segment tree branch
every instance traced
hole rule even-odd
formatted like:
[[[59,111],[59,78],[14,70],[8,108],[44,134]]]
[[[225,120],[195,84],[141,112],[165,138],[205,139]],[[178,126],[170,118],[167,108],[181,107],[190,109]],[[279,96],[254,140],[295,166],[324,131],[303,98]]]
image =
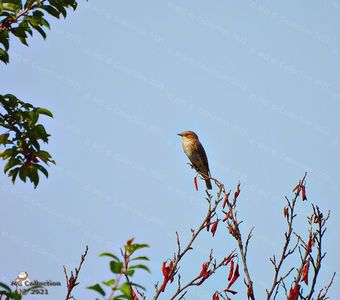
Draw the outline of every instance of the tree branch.
[[[295,206],[299,195],[301,190],[301,186],[297,186],[294,197],[291,202],[287,197],[285,197],[288,203],[289,213],[287,216],[287,224],[288,228],[285,234],[285,240],[283,248],[280,257],[278,261],[270,259],[274,266],[274,276],[271,288],[266,290],[267,292],[267,300],[270,300],[277,286],[282,280],[278,280],[280,274],[281,268],[286,258],[290,255],[295,251],[297,245],[290,250],[288,250],[291,241],[291,237],[293,230],[293,222],[296,215],[295,212]],[[307,171],[300,182],[302,184],[304,184],[307,175]]]
[[[81,257],[80,263],[78,267],[79,268],[75,268],[75,275],[72,270],[69,278],[67,272],[65,265],[64,267],[63,265],[64,273],[66,278],[67,288],[67,294],[65,300],[73,299],[75,298],[71,295],[73,288],[79,284],[79,282],[77,282],[78,276],[82,266],[85,260],[85,258],[88,252],[88,247],[87,245],[84,253]]]

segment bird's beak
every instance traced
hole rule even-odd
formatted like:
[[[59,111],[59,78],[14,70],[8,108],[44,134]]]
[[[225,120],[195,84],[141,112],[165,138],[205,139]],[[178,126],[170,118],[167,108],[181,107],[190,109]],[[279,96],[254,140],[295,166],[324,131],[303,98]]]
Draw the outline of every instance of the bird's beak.
[[[177,134],[177,135],[182,137],[183,135],[184,134],[181,133]]]

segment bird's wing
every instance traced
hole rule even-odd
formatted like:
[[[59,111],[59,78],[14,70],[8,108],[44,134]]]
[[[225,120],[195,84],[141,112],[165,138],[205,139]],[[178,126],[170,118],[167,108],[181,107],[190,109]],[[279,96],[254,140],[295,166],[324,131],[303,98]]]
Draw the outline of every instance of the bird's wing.
[[[204,165],[205,167],[206,165],[207,170],[201,170],[204,171],[202,172],[207,171],[207,175],[211,176],[210,175],[210,173],[208,161],[206,153],[201,143],[199,141],[197,144],[197,151],[198,151],[201,158],[202,158]]]

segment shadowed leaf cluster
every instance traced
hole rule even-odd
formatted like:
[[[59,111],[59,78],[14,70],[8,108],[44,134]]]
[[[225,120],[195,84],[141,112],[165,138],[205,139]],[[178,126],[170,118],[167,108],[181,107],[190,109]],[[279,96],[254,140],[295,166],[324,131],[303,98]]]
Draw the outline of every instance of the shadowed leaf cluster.
[[[41,149],[41,143],[48,143],[49,135],[46,131],[44,126],[38,122],[41,115],[45,115],[52,118],[53,116],[49,110],[31,105],[20,100],[13,95],[9,94],[5,95],[0,95],[0,127],[6,131],[0,135],[0,143],[5,149],[0,152],[0,157],[7,162],[4,167],[4,172],[8,174],[14,184],[18,176],[25,183],[27,178],[33,183],[35,188],[39,182],[39,173],[43,173],[47,178],[48,174],[46,169],[42,164],[47,165],[50,163],[56,164],[47,151]]]
[[[46,34],[45,30],[50,28],[49,22],[46,20],[46,16],[50,15],[58,19],[61,15],[65,18],[67,15],[67,8],[71,8],[75,10],[77,6],[77,1],[73,0],[28,0],[24,2],[20,0],[0,0],[0,60],[7,64],[9,61],[9,57],[8,53],[10,36],[12,35],[19,39],[21,43],[28,46],[26,39],[30,36],[32,36],[34,31],[37,31],[45,40]]]

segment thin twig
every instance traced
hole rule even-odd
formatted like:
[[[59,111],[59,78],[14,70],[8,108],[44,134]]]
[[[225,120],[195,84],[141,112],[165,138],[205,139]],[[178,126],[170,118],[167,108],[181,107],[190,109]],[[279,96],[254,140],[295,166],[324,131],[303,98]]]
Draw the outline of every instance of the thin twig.
[[[311,224],[316,223],[317,227],[315,239],[317,246],[316,262],[313,261],[315,260],[311,257],[314,270],[314,274],[312,279],[312,283],[310,289],[310,291],[306,299],[310,300],[311,299],[314,292],[317,279],[321,266],[322,261],[326,254],[322,252],[322,240],[326,230],[325,225],[328,220],[330,216],[330,212],[328,212],[328,216],[324,217],[318,206],[316,206],[312,205],[313,210],[314,212],[310,220]],[[325,298],[329,288],[330,287],[326,288],[326,294],[323,294]],[[331,285],[333,281],[333,277],[330,283]]]
[[[288,228],[285,234],[285,240],[281,254],[279,260],[270,259],[274,266],[274,276],[273,280],[272,285],[269,290],[266,290],[267,294],[267,300],[270,300],[277,286],[283,280],[279,280],[281,268],[286,258],[293,253],[296,249],[297,245],[291,249],[288,249],[291,241],[291,236],[293,232],[293,221],[296,216],[295,211],[295,206],[302,187],[298,187],[291,202],[287,197],[285,197],[288,203],[289,210],[290,210],[289,214],[287,218],[287,224]],[[307,171],[300,182],[304,184],[307,175]]]
[[[325,300],[329,298],[327,296],[326,298],[329,289],[332,285],[333,283],[334,277],[335,279],[336,272],[334,272],[330,281],[328,285],[320,290],[318,294],[317,300]]]
[[[254,228],[253,226],[248,234],[245,246],[245,257],[247,256],[247,252],[250,239],[251,239]]]
[[[188,287],[197,285],[197,281],[201,278],[201,275],[199,275],[197,276],[184,285],[183,286],[179,286],[173,296],[171,296],[170,300],[172,300],[176,299],[176,297],[184,291],[186,292],[179,297],[178,300],[182,299],[184,295],[185,295],[187,291],[185,291]],[[218,269],[224,265],[225,261],[226,258],[223,258],[220,263],[216,265],[216,263],[212,263],[212,267],[210,270],[211,274],[212,274]],[[209,263],[211,263],[213,258],[211,254]]]
[[[81,259],[78,268],[75,268],[74,273],[71,270],[70,277],[68,277],[67,270],[65,266],[63,266],[64,272],[66,278],[67,288],[67,294],[65,300],[74,299],[73,295],[71,295],[72,293],[73,288],[79,284],[79,282],[77,282],[79,273],[83,264],[85,260],[85,258],[88,252],[88,247],[87,245],[84,254],[81,255]]]
[[[177,250],[172,261],[173,262],[172,277],[177,273],[179,267],[179,263],[183,257],[188,251],[193,249],[193,245],[197,237],[202,230],[206,228],[208,221],[209,223],[211,218],[214,214],[219,204],[222,200],[221,196],[222,190],[222,186],[217,193],[217,197],[218,201],[211,205],[212,196],[207,191],[207,197],[209,205],[208,211],[203,221],[198,228],[199,229],[193,230],[192,228],[192,234],[191,238],[186,245],[182,249],[178,232],[176,232]],[[156,292],[153,298],[154,300],[158,299],[159,296],[163,289],[156,284]]]

